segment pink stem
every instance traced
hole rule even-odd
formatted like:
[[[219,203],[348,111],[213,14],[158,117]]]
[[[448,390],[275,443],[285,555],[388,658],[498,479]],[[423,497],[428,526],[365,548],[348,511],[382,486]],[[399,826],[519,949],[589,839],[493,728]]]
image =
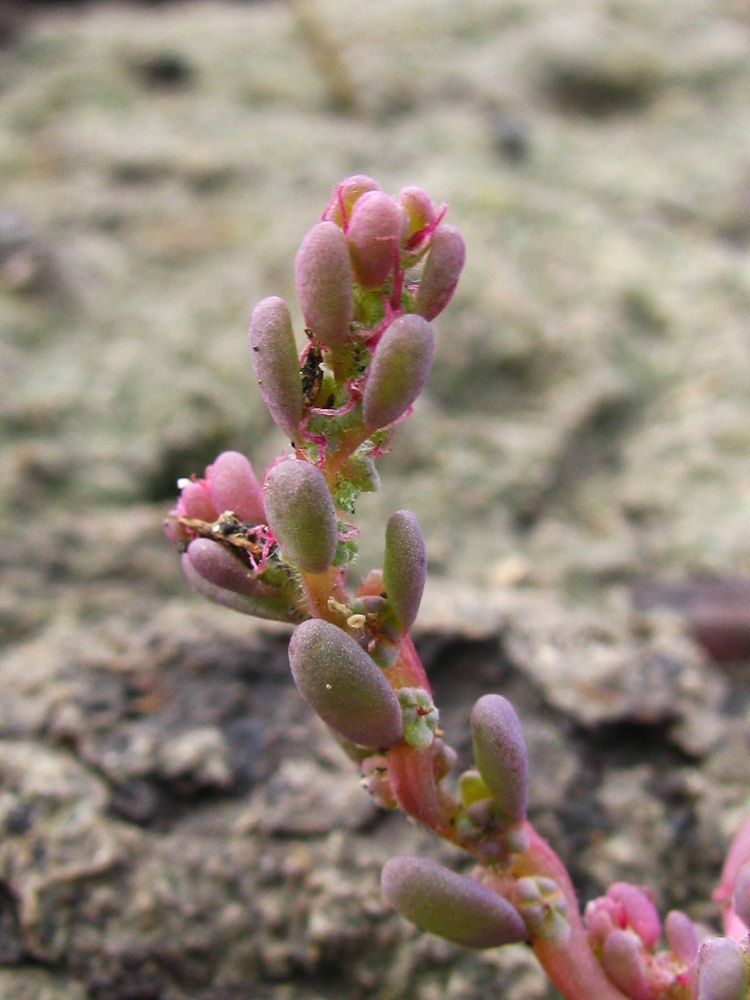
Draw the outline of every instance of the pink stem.
[[[610,980],[593,953],[581,917],[574,889],[567,872],[560,858],[530,824],[525,824],[530,840],[530,849],[517,856],[512,872],[515,877],[542,875],[553,879],[562,891],[566,901],[570,933],[566,943],[560,944],[538,938],[532,939],[532,947],[548,977],[566,1000],[629,1000]]]

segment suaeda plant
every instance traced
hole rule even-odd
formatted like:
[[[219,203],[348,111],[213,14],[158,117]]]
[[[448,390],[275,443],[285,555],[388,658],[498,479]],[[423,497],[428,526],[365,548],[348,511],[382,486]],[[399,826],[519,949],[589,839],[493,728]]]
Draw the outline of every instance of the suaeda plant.
[[[709,937],[682,912],[670,911],[662,924],[648,889],[618,881],[581,913],[566,867],[527,819],[528,762],[519,718],[507,698],[489,693],[480,698],[470,715],[475,767],[453,778],[456,756],[444,737],[426,673],[409,634],[419,610],[427,569],[425,544],[415,514],[403,509],[391,514],[385,529],[383,568],[370,570],[352,592],[346,574],[357,552],[355,505],[362,493],[378,489],[377,461],[387,450],[395,427],[408,416],[430,373],[436,343],[431,325],[453,296],[466,255],[462,237],[422,190],[410,186],[391,198],[369,177],[358,175],[339,183],[320,220],[303,239],[294,264],[295,289],[306,326],[306,342],[299,356],[289,309],[280,297],[265,298],[253,309],[249,334],[250,357],[260,391],[273,419],[291,443],[258,480],[248,459],[235,451],[222,452],[201,478],[181,479],[179,500],[164,522],[167,536],[179,548],[190,585],[209,599],[241,612],[294,625],[289,647],[290,670],[301,695],[328,726],[360,770],[364,786],[383,809],[397,808],[469,854],[475,863],[471,876],[452,871],[433,860],[410,855],[391,858],[381,876],[385,899],[417,926],[466,947],[485,948],[526,941],[565,1000],[748,1000],[750,992],[750,820],[729,851],[716,901],[723,909],[725,936]]]

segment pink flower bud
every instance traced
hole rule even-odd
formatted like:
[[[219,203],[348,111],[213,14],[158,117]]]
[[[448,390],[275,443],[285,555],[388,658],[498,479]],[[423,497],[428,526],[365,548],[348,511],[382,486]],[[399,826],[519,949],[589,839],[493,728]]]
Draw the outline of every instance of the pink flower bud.
[[[407,187],[402,190],[399,196],[399,200],[406,213],[407,219],[407,235],[411,236],[420,232],[435,221],[435,210],[432,202],[428,195],[421,189],[417,187]]]
[[[389,517],[386,529],[383,580],[387,595],[402,631],[408,632],[416,618],[421,601],[426,578],[427,559],[424,541],[416,516],[407,510],[399,510]]]
[[[370,191],[377,191],[381,190],[377,182],[368,176],[359,174],[347,178],[336,187],[331,201],[323,216],[324,220],[330,220],[346,231],[354,204],[362,195]]]
[[[377,345],[370,367],[363,395],[363,421],[366,429],[373,431],[391,424],[404,414],[422,391],[430,372],[434,356],[434,337],[429,323],[422,317],[415,314],[407,314],[396,319],[388,327]]]
[[[177,512],[179,516],[205,521],[209,523],[215,521],[221,511],[218,510],[213,500],[206,480],[189,480],[182,487],[177,507]]]
[[[617,882],[608,888],[606,897],[622,908],[624,919],[624,925],[632,929],[641,940],[646,949],[651,950],[657,943],[661,935],[661,924],[658,912],[651,899],[641,887],[626,882]]]
[[[206,478],[211,498],[218,512],[232,511],[238,518],[255,523],[261,523],[265,521],[262,492],[255,476],[250,461],[243,455],[235,451],[226,451],[219,455],[212,465],[206,469]]]
[[[278,297],[270,297],[261,301],[252,312],[249,331],[249,339],[253,369],[263,398],[275,422],[291,440],[295,440],[303,414],[303,399],[298,358],[289,310],[284,301]]]
[[[287,459],[271,467],[266,476],[263,488],[265,499],[268,521],[286,558],[301,569],[310,573],[324,573],[333,562],[338,542],[336,511],[325,478],[315,466],[300,459]]]
[[[415,311],[429,320],[435,318],[446,306],[452,297],[465,262],[465,247],[464,242],[458,230],[448,225],[440,225],[432,235],[431,244],[417,293]]]
[[[318,224],[309,231],[303,240],[295,258],[295,289],[307,326],[322,344],[332,349],[341,348],[348,342],[354,309],[352,269],[346,237],[335,223],[326,221]]]
[[[234,610],[263,619],[292,623],[298,621],[300,616],[289,596],[278,589],[267,586],[257,579],[243,584],[244,592],[225,588],[207,577],[204,572],[215,578],[233,579],[236,584],[238,578],[224,568],[218,566],[218,562],[204,552],[199,554],[200,550],[191,551],[200,543],[217,547],[217,543],[202,538],[190,543],[189,552],[182,556],[183,571],[190,585],[203,596],[214,602]],[[229,552],[225,554],[233,559]]]
[[[691,919],[683,911],[673,910],[667,914],[664,923],[665,935],[670,948],[674,955],[680,960],[688,965],[694,961],[698,951],[698,941],[695,927]]]
[[[638,938],[631,932],[615,929],[604,942],[602,953],[602,963],[609,977],[620,990],[633,1000],[654,1000],[654,994],[649,986],[641,953],[641,946]]]
[[[748,973],[740,946],[730,938],[713,938],[703,944],[698,955],[697,966],[697,1000],[746,1000],[748,991]]]
[[[476,767],[503,817],[510,822],[522,822],[526,816],[528,797],[528,761],[520,723],[517,714],[508,700],[501,696],[490,694],[479,698],[471,713],[471,724]]]
[[[424,930],[466,947],[487,948],[527,940],[528,936],[525,925],[517,911],[507,900],[470,878],[453,872],[435,861],[411,855],[403,855],[390,859],[384,867],[381,880],[383,896],[401,915]]]
[[[328,725],[341,736],[354,743],[368,748],[385,749],[401,741],[403,728],[401,710],[396,696],[382,672],[352,637],[332,623],[319,619],[312,619],[301,623],[293,634],[289,646],[289,657],[294,681],[302,696]]]
[[[363,195],[355,204],[346,234],[354,273],[359,284],[368,289],[377,288],[385,282],[398,260],[398,253],[405,222],[404,211],[398,203],[381,191],[371,191]]]

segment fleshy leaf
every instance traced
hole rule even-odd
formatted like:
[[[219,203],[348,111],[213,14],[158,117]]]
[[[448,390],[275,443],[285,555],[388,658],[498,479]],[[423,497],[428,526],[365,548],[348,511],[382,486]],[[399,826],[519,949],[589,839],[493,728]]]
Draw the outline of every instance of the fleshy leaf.
[[[263,619],[292,623],[296,622],[301,617],[289,596],[276,588],[269,587],[256,580],[252,593],[242,593],[219,586],[203,575],[186,552],[182,557],[182,567],[189,584],[201,595],[214,602],[239,612]],[[195,540],[190,547],[196,545],[199,540]],[[209,544],[215,544],[206,539]]]
[[[370,432],[385,427],[397,420],[405,413],[422,391],[431,370],[435,349],[433,332],[427,320],[415,314],[407,314],[396,319],[389,325],[378,344],[372,360],[363,395],[363,423]]]
[[[471,715],[471,724],[476,767],[480,773],[503,817],[510,822],[522,822],[526,816],[528,797],[528,760],[520,722],[514,708],[507,699],[499,695],[489,694],[480,698],[475,705]]]
[[[271,467],[266,476],[263,487],[268,521],[286,558],[295,565],[310,573],[324,573],[333,562],[338,542],[336,511],[325,478],[318,468],[305,461],[291,458],[282,461]]]
[[[427,559],[424,541],[416,516],[408,510],[402,509],[392,514],[387,523],[385,538],[385,550],[383,568],[383,580],[389,600],[403,632],[407,632],[414,624],[422,598],[426,577]]]
[[[731,938],[713,938],[703,944],[698,955],[697,966],[697,1000],[746,1000],[748,992],[748,981],[747,968],[739,945]]]
[[[295,287],[298,300],[307,326],[322,344],[332,349],[341,348],[348,342],[354,309],[353,290],[353,277],[346,237],[340,228],[333,222],[325,221],[314,226],[303,239],[295,259]]]
[[[405,213],[399,204],[382,191],[371,191],[362,195],[355,203],[346,235],[354,273],[359,284],[368,289],[376,288],[383,284],[393,269],[397,261],[398,250],[405,222]]]
[[[487,948],[527,940],[526,926],[517,911],[508,901],[470,878],[453,872],[435,861],[411,855],[402,855],[389,860],[383,869],[381,884],[384,897],[403,916],[422,929],[467,947]]]
[[[289,649],[290,664],[295,682],[304,699],[335,732],[354,743],[369,748],[384,749],[401,741],[403,729],[401,710],[396,696],[382,672],[352,637],[332,623],[319,619],[311,619],[298,626],[291,638]]]
[[[465,244],[458,230],[448,225],[440,225],[433,234],[430,248],[420,282],[415,305],[416,312],[429,320],[433,319],[445,308],[452,297],[459,279],[465,260]]]
[[[206,478],[210,495],[218,512],[232,511],[238,518],[257,524],[265,521],[265,517],[262,492],[249,461],[244,455],[235,451],[225,451],[219,455],[212,465],[206,469]]]
[[[249,339],[253,369],[264,401],[275,422],[291,440],[295,440],[303,414],[303,399],[299,368],[299,362],[289,310],[284,300],[278,297],[270,297],[261,301],[252,312],[249,331]]]

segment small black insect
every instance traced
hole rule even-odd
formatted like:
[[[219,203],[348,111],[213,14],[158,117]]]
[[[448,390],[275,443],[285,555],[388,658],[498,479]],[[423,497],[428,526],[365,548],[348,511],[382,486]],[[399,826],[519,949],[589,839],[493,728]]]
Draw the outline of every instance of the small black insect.
[[[323,380],[322,359],[322,352],[310,329],[305,331],[311,342],[300,370],[300,374],[304,403],[307,408],[312,407],[320,390]]]

